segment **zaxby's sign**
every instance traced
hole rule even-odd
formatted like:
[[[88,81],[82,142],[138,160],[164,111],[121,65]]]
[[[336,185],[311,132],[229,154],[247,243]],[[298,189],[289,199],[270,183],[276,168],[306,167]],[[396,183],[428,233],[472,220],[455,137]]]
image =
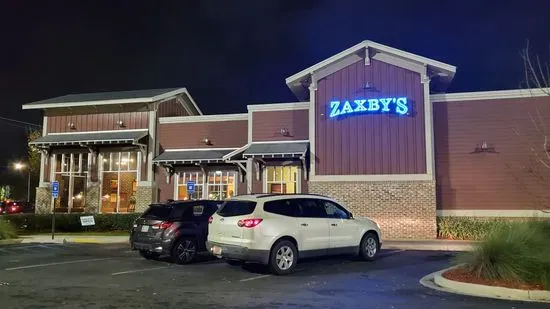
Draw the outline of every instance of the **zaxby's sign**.
[[[341,101],[331,101],[329,105],[329,117],[332,118],[349,115],[368,114],[392,114],[405,116],[409,114],[409,107],[407,97],[390,97],[388,98],[360,99]]]

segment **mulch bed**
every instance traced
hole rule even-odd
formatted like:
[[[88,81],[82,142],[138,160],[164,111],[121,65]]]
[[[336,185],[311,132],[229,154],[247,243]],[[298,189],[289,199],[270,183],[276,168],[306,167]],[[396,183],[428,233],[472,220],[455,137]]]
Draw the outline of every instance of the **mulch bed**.
[[[527,284],[520,282],[516,281],[500,280],[491,280],[480,278],[469,272],[463,268],[455,268],[450,270],[443,273],[442,276],[447,279],[462,282],[476,284],[509,288],[515,289],[530,290],[544,290],[543,284]]]

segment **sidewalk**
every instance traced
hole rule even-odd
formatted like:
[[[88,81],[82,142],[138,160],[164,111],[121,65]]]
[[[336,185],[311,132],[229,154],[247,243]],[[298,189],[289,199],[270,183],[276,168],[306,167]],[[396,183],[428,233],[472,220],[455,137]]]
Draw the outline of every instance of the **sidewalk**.
[[[21,243],[93,243],[97,244],[120,243],[129,243],[129,236],[112,236],[78,235],[79,234],[71,235],[63,234],[57,235],[57,233],[52,241],[51,235],[45,234],[40,234],[38,235],[30,235],[21,237]]]
[[[472,241],[450,240],[432,239],[434,240],[384,240],[382,244],[382,249],[391,249],[414,250],[422,250],[445,251],[466,251],[471,249],[476,242]]]

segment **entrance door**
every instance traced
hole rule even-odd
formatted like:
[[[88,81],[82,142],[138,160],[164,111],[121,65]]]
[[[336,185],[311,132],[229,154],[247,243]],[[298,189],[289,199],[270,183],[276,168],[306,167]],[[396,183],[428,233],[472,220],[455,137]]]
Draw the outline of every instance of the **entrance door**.
[[[55,205],[56,212],[67,212],[69,213],[73,211],[80,212],[84,210],[88,170],[88,160],[89,154],[85,153],[77,153],[75,154],[55,154],[55,180],[59,182],[59,196],[56,200]]]
[[[74,175],[73,178],[72,203],[71,212],[84,212],[85,201],[86,187],[86,178],[88,177],[82,176],[78,176]]]

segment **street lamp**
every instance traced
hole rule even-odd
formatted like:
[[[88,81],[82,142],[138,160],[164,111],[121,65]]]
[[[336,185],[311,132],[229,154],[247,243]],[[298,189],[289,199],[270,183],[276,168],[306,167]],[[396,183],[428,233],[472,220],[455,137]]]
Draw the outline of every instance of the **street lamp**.
[[[28,170],[28,175],[27,192],[27,202],[30,202],[30,167]],[[14,168],[19,171],[20,171],[26,168],[26,165],[22,163],[18,162],[14,164]]]

